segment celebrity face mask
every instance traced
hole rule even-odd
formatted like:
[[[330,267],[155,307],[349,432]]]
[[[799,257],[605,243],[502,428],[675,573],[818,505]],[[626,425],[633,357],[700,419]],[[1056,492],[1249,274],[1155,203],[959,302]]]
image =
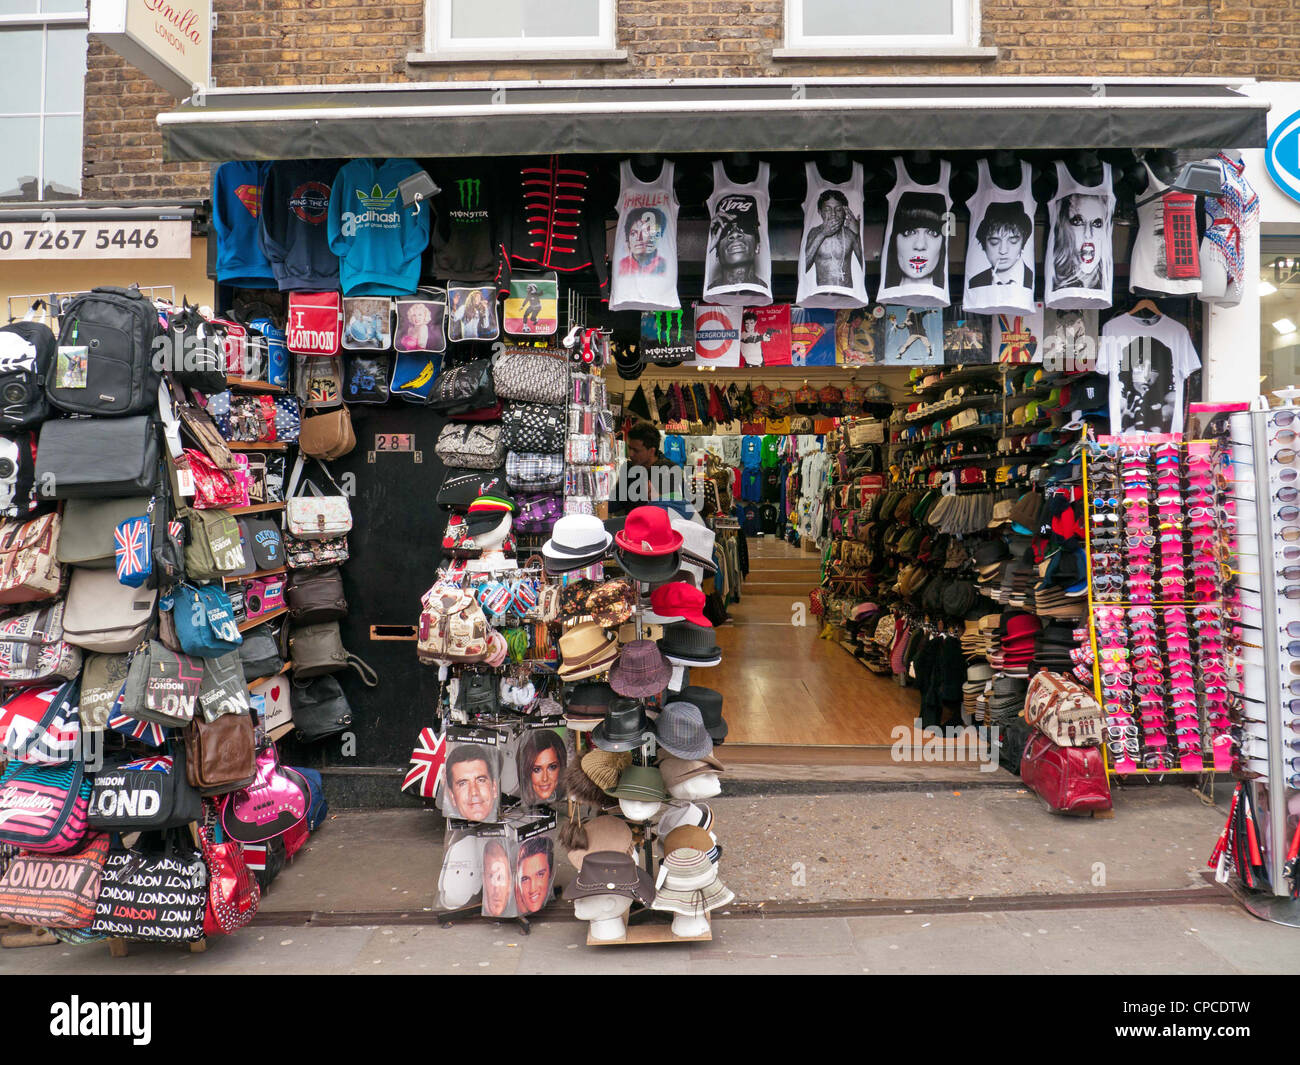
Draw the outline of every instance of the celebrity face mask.
[[[900,232],[896,238],[896,256],[898,265],[904,277],[912,280],[916,280],[928,277],[935,271],[942,248],[942,236],[938,231],[924,227],[918,227]]]
[[[509,863],[504,854],[499,852],[493,855],[485,856],[484,867],[484,909],[490,915],[499,916],[504,913],[509,903],[511,879]]]
[[[492,777],[488,766],[483,760],[455,763],[451,768],[451,787],[454,804],[464,818],[471,821],[484,821],[490,817],[496,805],[497,793],[497,783]]]
[[[1074,195],[1068,198],[1065,207],[1066,227],[1071,254],[1081,276],[1090,277],[1100,269],[1102,258],[1102,242],[1105,238],[1106,210],[1105,205],[1099,197]]]
[[[536,756],[530,769],[530,782],[535,796],[541,801],[548,801],[554,797],[560,775],[561,763],[554,749],[545,749]]]
[[[516,889],[516,901],[520,912],[528,914],[538,912],[545,903],[549,890],[551,872],[549,863],[544,853],[525,857],[520,864]]]

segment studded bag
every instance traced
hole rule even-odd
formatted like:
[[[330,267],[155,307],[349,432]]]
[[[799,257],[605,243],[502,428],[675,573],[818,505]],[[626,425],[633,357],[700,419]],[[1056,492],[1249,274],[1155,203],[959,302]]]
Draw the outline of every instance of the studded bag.
[[[566,412],[564,407],[527,403],[519,403],[511,406],[505,413],[503,420],[505,443],[509,451],[518,453],[563,454],[567,428]]]

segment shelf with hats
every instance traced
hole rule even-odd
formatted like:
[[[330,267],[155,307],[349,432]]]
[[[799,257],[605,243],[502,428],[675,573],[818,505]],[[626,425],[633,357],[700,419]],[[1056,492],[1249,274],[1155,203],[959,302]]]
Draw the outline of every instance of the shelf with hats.
[[[957,397],[950,401],[944,401],[938,404],[924,405],[917,410],[908,412],[905,420],[910,424],[918,421],[933,420],[936,415],[949,415],[968,409],[980,409],[999,405],[1002,399],[1001,393],[984,393],[972,396]]]
[[[995,379],[1001,376],[1004,371],[1000,364],[991,363],[960,366],[942,374],[931,383],[912,390],[915,395],[923,397],[934,394],[963,383]]]
[[[1050,396],[1060,386],[1040,385],[1024,391],[1018,391],[1005,398],[1005,410],[1009,412],[1030,402]]]

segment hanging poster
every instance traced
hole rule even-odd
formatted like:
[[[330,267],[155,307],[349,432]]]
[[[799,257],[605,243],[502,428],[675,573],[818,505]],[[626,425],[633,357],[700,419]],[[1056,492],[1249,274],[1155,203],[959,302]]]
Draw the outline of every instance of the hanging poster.
[[[945,311],[944,324],[944,361],[950,365],[985,364],[992,362],[992,348],[990,340],[990,318],[984,315],[966,314],[961,305],[957,304]]]
[[[792,366],[836,366],[836,310],[829,308],[807,308],[796,306],[791,308],[791,330]]]
[[[790,366],[792,357],[791,342],[791,308],[787,303],[767,306],[745,308],[742,317],[741,340],[741,353],[746,366]]]
[[[1012,365],[1042,362],[1043,305],[1038,301],[1033,314],[1000,314],[992,317],[993,349],[998,363]]]
[[[677,309],[669,311],[645,311],[641,316],[640,351],[642,359],[646,364],[671,365],[695,362],[695,342],[694,315],[687,310]]]
[[[874,308],[839,309],[836,316],[836,357],[838,365],[851,366],[876,365],[880,348],[879,334],[881,317],[874,313]]]
[[[1096,368],[1100,339],[1099,311],[1092,309],[1059,310],[1045,309],[1043,315],[1042,344],[1042,361],[1048,372],[1088,372]]]
[[[943,314],[940,308],[915,308],[889,305],[885,311],[883,328],[884,338],[884,364],[909,365],[942,364],[944,360],[943,333]]]
[[[558,329],[558,281],[555,272],[527,274],[517,272],[512,275],[509,285],[509,292],[504,302],[504,325],[506,333],[513,336],[553,336]]]
[[[708,365],[737,368],[740,364],[741,346],[741,316],[744,308],[705,304],[695,304],[694,314],[696,366]]]

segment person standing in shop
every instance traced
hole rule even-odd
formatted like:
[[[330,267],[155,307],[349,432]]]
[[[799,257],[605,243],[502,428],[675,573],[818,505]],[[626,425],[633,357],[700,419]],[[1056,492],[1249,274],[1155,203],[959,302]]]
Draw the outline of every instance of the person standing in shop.
[[[659,499],[685,499],[685,483],[683,469],[664,455],[660,447],[661,433],[651,424],[643,422],[633,426],[627,433],[627,461],[620,465],[610,503],[610,515],[625,514],[636,507]]]

